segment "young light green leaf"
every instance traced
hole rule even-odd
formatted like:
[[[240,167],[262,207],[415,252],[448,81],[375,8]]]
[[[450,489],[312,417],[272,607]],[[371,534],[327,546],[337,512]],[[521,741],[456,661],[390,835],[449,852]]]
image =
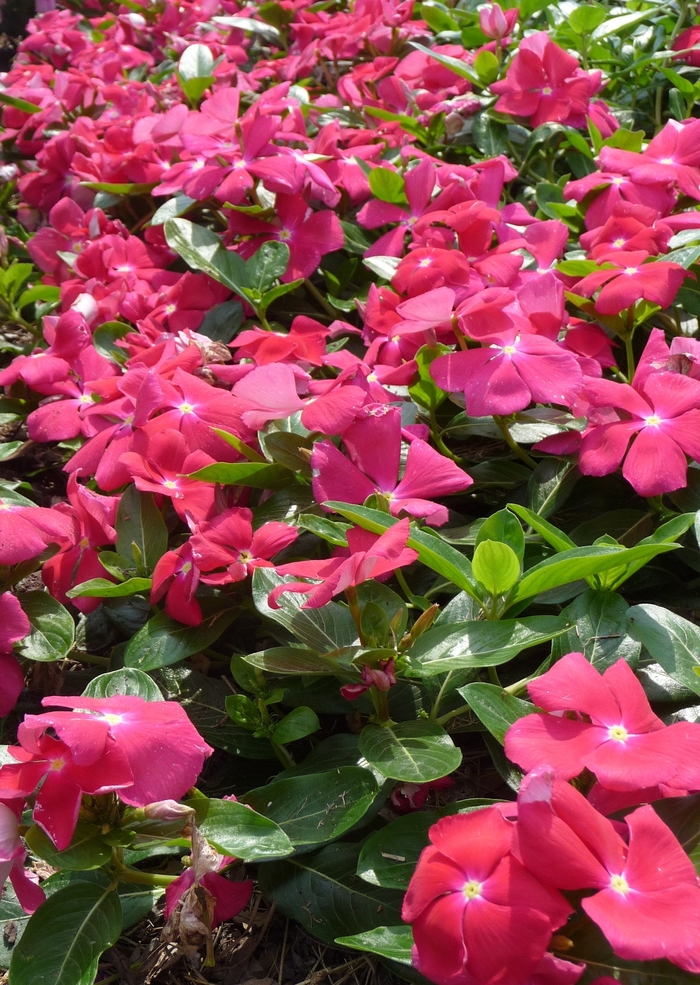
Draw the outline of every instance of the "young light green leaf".
[[[517,582],[520,575],[520,564],[517,556],[509,545],[493,540],[484,540],[476,546],[472,563],[473,573],[479,583],[490,597],[496,597],[504,595],[510,591]]]

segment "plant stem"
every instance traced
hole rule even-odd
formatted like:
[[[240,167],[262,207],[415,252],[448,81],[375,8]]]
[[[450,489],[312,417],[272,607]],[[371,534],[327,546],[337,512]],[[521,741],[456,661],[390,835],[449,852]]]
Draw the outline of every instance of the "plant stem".
[[[364,647],[365,643],[361,627],[361,615],[358,597],[356,587],[352,586],[348,586],[345,590],[345,594],[351,614],[357,630],[360,642]]]
[[[444,680],[441,685],[440,689],[433,703],[430,713],[430,720],[435,721],[437,720],[437,713],[446,689],[454,671],[449,671],[446,675]]]
[[[270,742],[275,753],[285,769],[295,766],[295,761],[284,745],[281,744],[274,741],[274,739],[270,738]]]
[[[409,608],[416,608],[415,597],[409,587],[401,570],[397,569],[395,573],[398,582],[408,601],[407,606]]]
[[[504,418],[498,415],[493,415],[494,420],[502,434],[505,442],[518,457],[533,470],[537,468],[537,464],[525,450],[521,448],[513,438],[511,434]]]
[[[328,316],[335,320],[337,319],[337,315],[334,309],[326,300],[318,289],[309,278],[305,278],[304,285],[309,292],[323,309]]]
[[[372,686],[371,692],[377,715],[377,718],[380,724],[385,725],[391,720],[390,717],[387,692]]]
[[[635,362],[632,341],[632,334],[626,336],[624,340],[627,366],[627,380],[631,385],[635,371]]]
[[[488,674],[490,682],[502,689],[502,686],[496,668],[491,665],[488,669]]]
[[[172,884],[179,877],[153,873],[148,873],[128,867],[118,873],[118,879],[121,881],[160,888],[164,888]]]

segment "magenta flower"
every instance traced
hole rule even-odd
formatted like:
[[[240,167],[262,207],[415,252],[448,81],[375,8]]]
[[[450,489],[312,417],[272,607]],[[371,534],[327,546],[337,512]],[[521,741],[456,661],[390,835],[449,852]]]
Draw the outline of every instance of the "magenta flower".
[[[24,804],[22,800],[13,800],[8,803],[0,802],[0,895],[8,878],[9,878],[18,900],[25,912],[32,914],[46,899],[44,892],[23,865],[27,855],[20,836],[19,827]]]
[[[570,653],[563,657],[546,673],[527,686],[534,703],[551,714],[537,713],[520,718],[507,731],[505,743],[506,756],[528,772],[545,762],[563,779],[572,779],[586,768],[596,775],[602,785],[611,790],[633,790],[673,780],[679,773],[689,774],[700,751],[700,725],[690,731],[686,722],[667,727],[653,713],[639,681],[624,660],[619,660],[601,675],[580,653]],[[563,712],[575,712],[577,717],[561,717]]]
[[[601,147],[600,158],[601,166],[606,169],[628,173],[632,179],[643,184],[652,184],[662,182],[674,182],[681,192],[695,199],[700,199],[700,154],[698,150],[698,136],[700,132],[700,120],[690,119],[681,123],[670,119],[663,128],[650,142],[641,154],[612,147]]]
[[[495,806],[467,813],[443,818],[429,830],[431,845],[423,851],[403,902],[402,918],[412,925],[414,941],[414,963],[420,972],[438,985],[494,985],[509,982],[523,982],[540,966],[553,932],[567,921],[571,908],[561,894],[546,887],[510,853],[514,826]]]
[[[490,89],[500,97],[496,104],[497,111],[528,118],[531,126],[536,127],[546,122],[556,122],[575,127],[585,127],[585,117],[591,97],[600,89],[601,72],[588,73],[580,69],[577,60],[553,42],[543,30],[531,35],[522,40],[503,80],[493,83]]]
[[[598,889],[597,893],[582,900],[582,908],[603,931],[618,956],[630,960],[650,960],[664,958],[695,974],[700,970],[700,888],[695,868],[670,830],[649,805],[638,809],[624,819],[630,833],[627,846],[611,821],[599,814],[576,789],[555,778],[546,766],[525,777],[519,793],[514,853],[542,882],[561,889]],[[547,851],[541,850],[546,840]]]
[[[18,599],[11,592],[5,592],[0,597],[0,718],[4,718],[15,706],[24,686],[24,673],[18,661],[12,654],[14,644],[24,638],[31,630],[30,623],[21,607]]]
[[[616,408],[621,419],[590,427],[582,438],[579,466],[585,475],[606,475],[616,470],[624,460],[622,473],[640,496],[650,497],[683,488],[687,482],[687,456],[700,461],[700,382],[674,372],[651,372],[642,382],[632,386],[605,380],[587,380],[583,394],[594,408]]]
[[[33,819],[61,851],[70,844],[76,825],[83,793],[96,795],[126,788],[133,783],[133,775],[125,756],[112,739],[108,743],[105,735],[101,751],[86,762],[84,756],[74,757],[68,744],[44,734],[50,723],[28,729],[21,725],[18,735],[21,747],[9,747],[9,752],[18,763],[5,764],[0,769],[0,799],[11,799],[33,795],[42,778],[44,783],[36,794]],[[27,716],[36,720],[42,716]]]
[[[438,385],[447,392],[464,391],[467,413],[472,416],[506,415],[525,409],[532,402],[557,404],[570,407],[581,387],[582,377],[581,368],[573,354],[564,350],[548,339],[534,334],[520,334],[515,326],[507,333],[499,333],[499,338],[490,340],[490,344],[478,349],[470,349],[438,357],[431,365],[431,374]]]
[[[448,520],[448,509],[433,502],[431,498],[461,492],[470,486],[473,480],[453,462],[437,452],[423,440],[416,438],[410,442],[403,476],[399,479],[401,451],[401,422],[399,409],[379,404],[367,410],[366,414],[343,432],[343,442],[350,455],[349,460],[329,441],[315,443],[311,458],[314,475],[312,486],[315,499],[322,504],[329,499],[361,504],[373,493],[387,498],[392,516],[404,511],[414,516],[426,517],[431,525],[440,526]]]
[[[202,622],[202,611],[195,597],[200,575],[200,571],[193,561],[191,544],[188,542],[175,550],[166,552],[159,560],[153,573],[150,603],[155,604],[165,596],[165,611],[168,616],[187,625],[196,626]]]
[[[49,696],[41,700],[43,705],[72,709],[72,711],[53,711],[25,717],[17,735],[25,748],[51,740],[43,733],[51,727],[71,753],[74,762],[97,768],[105,755],[118,756],[131,773],[130,781],[119,785],[119,798],[131,806],[142,806],[159,801],[180,798],[193,786],[202,769],[204,761],[213,751],[195,729],[181,705],[170,701],[146,701],[138,697],[122,696],[102,698]],[[0,772],[1,781],[5,767]]]
[[[42,553],[49,544],[62,543],[70,538],[72,525],[70,518],[54,509],[20,505],[10,502],[0,502],[0,565],[13,565],[31,559]]]
[[[600,287],[601,289],[595,303],[596,310],[602,314],[618,314],[642,298],[665,308],[672,304],[681,285],[689,273],[680,264],[658,260],[645,263],[650,255],[643,250],[621,251],[613,255],[607,253],[605,259],[611,264],[603,269],[594,271],[574,285],[573,292],[591,298]]]
[[[201,572],[201,581],[208,584],[226,584],[243,580],[258,567],[274,567],[271,559],[295,540],[299,530],[284,523],[272,521],[253,531],[252,525],[253,513],[247,508],[234,507],[220,514],[210,522],[200,523],[196,532],[190,539],[193,561]]]
[[[335,596],[372,578],[377,579],[390,575],[399,567],[409,565],[418,558],[417,552],[406,547],[410,531],[409,520],[403,519],[378,536],[357,528],[348,531],[347,535],[350,557],[335,556],[327,560],[294,562],[276,567],[278,574],[300,576],[321,581],[317,585],[304,582],[285,583],[274,588],[267,599],[271,608],[278,608],[277,599],[284,593],[290,592],[310,595],[301,608],[317,608],[323,606]]]

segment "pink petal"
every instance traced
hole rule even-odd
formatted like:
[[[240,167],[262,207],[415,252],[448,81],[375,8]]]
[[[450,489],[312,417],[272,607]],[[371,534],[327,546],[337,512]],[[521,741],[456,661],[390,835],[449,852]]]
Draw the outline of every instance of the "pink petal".
[[[401,412],[396,408],[377,408],[377,413],[362,417],[349,427],[343,435],[343,441],[355,465],[375,483],[377,489],[382,492],[393,492],[396,486],[400,462],[401,444]]]
[[[646,497],[656,496],[685,487],[687,483],[687,463],[685,455],[677,443],[658,426],[648,426],[641,430],[627,455],[623,468],[623,475],[639,495]]]
[[[641,427],[641,423],[630,421],[621,421],[592,427],[582,438],[579,460],[579,468],[584,475],[602,476],[609,474],[617,469],[621,463],[631,438]]]
[[[521,718],[510,727],[505,738],[506,757],[526,771],[532,770],[544,763],[553,769],[557,777],[567,780],[579,775],[583,771],[584,759],[607,737],[607,731],[591,724],[543,714],[533,714]]]
[[[0,658],[0,717],[6,717],[15,706],[24,686],[24,673],[16,658],[10,654],[1,653]]]
[[[78,818],[82,796],[82,791],[79,785],[56,772],[49,772],[37,796],[33,813],[33,819],[44,831],[60,852],[70,845]]]
[[[438,985],[446,985],[462,973],[467,959],[467,954],[463,937],[463,917],[467,904],[464,895],[460,893],[452,893],[436,900],[425,909],[413,923],[413,934],[417,956],[416,964],[420,973]]]
[[[357,413],[365,402],[366,397],[365,392],[358,387],[349,386],[338,388],[312,402],[308,402],[301,414],[301,423],[310,431],[317,431],[325,435],[331,435],[340,434],[353,423]]]
[[[510,848],[513,826],[493,807],[440,819],[429,831],[430,840],[437,850],[454,862],[463,873],[463,884],[471,880],[481,882],[488,879]]]
[[[494,905],[483,898],[478,897],[468,902],[464,918],[464,936],[467,952],[467,968],[478,982],[509,982],[522,981],[538,966],[544,955],[552,933],[552,924],[546,915],[532,908]]]
[[[376,490],[374,484],[333,445],[329,441],[315,442],[311,458],[311,466],[315,473],[312,485],[314,497],[321,504],[327,501],[340,501],[361,504]]]
[[[473,481],[456,463],[441,455],[424,441],[417,439],[410,443],[404,475],[394,490],[394,495],[403,498],[432,498],[436,496],[448,495],[463,491],[471,485]]]
[[[402,905],[402,919],[412,924],[435,899],[450,893],[461,893],[468,877],[460,865],[443,854],[437,848],[430,846],[421,853],[417,868],[411,880]]]
[[[648,732],[664,728],[662,721],[654,714],[640,682],[624,659],[620,659],[603,673],[602,680],[615,700],[622,714],[620,721],[605,720],[602,715],[588,712],[599,721],[611,725],[622,723],[630,732],[639,733]]]
[[[620,711],[607,680],[588,662],[582,653],[569,653],[556,662],[551,669],[528,685],[528,692],[534,703],[547,711],[576,711],[591,716],[595,721],[611,724],[620,724]]]

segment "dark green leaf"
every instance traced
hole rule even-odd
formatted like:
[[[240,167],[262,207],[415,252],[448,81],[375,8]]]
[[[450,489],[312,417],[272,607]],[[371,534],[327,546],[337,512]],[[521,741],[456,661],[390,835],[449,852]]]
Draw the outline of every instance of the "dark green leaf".
[[[347,654],[350,648],[344,648],[323,656],[314,650],[294,647],[274,647],[241,657],[246,663],[272,674],[281,675],[323,675],[343,673],[351,670],[351,658]]]
[[[188,803],[195,808],[200,833],[222,853],[250,862],[283,857],[291,853],[293,849],[292,844],[287,835],[276,823],[242,803],[224,800],[199,798]]]
[[[435,627],[423,634],[407,653],[409,674],[421,677],[442,673],[447,671],[500,665],[510,660],[524,649],[546,642],[565,632],[570,625],[560,617],[546,616],[533,616],[517,620],[483,621],[478,620]]]
[[[266,463],[248,462],[229,463],[223,462],[205,466],[194,473],[189,477],[204,481],[228,485],[238,485],[266,489],[273,489],[282,487],[291,478],[289,470],[279,465]]]
[[[182,218],[171,218],[166,220],[163,227],[168,245],[177,253],[193,268],[202,271],[240,295],[248,285],[246,262],[234,252],[224,248],[219,237],[212,231]]]
[[[300,706],[294,709],[278,722],[274,729],[273,737],[275,742],[284,745],[298,740],[312,734],[320,729],[320,723],[316,713],[307,707]]]
[[[330,771],[300,776],[283,777],[248,793],[241,799],[255,810],[276,821],[294,845],[313,845],[336,838],[355,825],[369,809],[378,794],[378,785],[371,771],[357,766],[344,766]]]
[[[689,621],[667,609],[654,605],[644,604],[631,607],[627,612],[629,633],[645,647],[651,655],[671,677],[695,693],[700,695],[700,679],[693,668],[700,667],[700,629]]]
[[[481,153],[489,157],[496,156],[507,152],[508,146],[508,131],[505,125],[492,119],[485,113],[479,113],[474,118],[472,130],[472,139]]]
[[[290,252],[288,245],[282,241],[273,240],[263,243],[247,262],[247,267],[249,286],[263,293],[272,288],[275,282],[285,274],[289,262]]]
[[[229,300],[213,307],[206,314],[203,321],[197,330],[198,334],[203,335],[213,340],[227,344],[232,341],[244,320],[244,311],[240,302],[235,300]]]
[[[252,582],[253,598],[257,611],[283,626],[308,648],[322,654],[358,643],[357,631],[348,608],[332,602],[318,609],[301,609],[306,597],[298,594],[283,594],[278,600],[279,609],[271,609],[267,601],[269,593],[284,580],[271,569],[259,568],[254,571]]]
[[[36,661],[49,662],[64,659],[73,648],[75,637],[75,626],[72,616],[64,606],[47,592],[39,590],[20,594],[19,600],[31,626],[30,634],[17,644],[17,649],[22,657]]]
[[[116,696],[136,696],[148,701],[160,701],[164,700],[160,690],[152,679],[145,672],[132,668],[124,668],[96,676],[83,691],[84,696],[96,698],[104,698]]]
[[[94,968],[100,955],[117,941],[122,928],[122,909],[119,895],[112,886],[105,887],[79,881],[60,890],[46,900],[29,921],[21,939],[13,951],[10,966],[10,979],[14,985],[86,985],[88,973]]]
[[[360,845],[338,843],[325,846],[319,851],[279,862],[262,864],[259,869],[259,883],[265,896],[276,900],[278,911],[299,923],[315,936],[331,944],[338,936],[358,933],[377,926],[400,923],[401,893],[370,886],[357,876],[356,869]]]
[[[422,783],[442,777],[454,771],[461,764],[462,754],[442,727],[426,720],[405,722],[383,726],[371,724],[366,725],[360,736],[360,751],[371,765],[385,776],[407,782]]]
[[[236,614],[234,610],[228,609],[214,614],[204,619],[198,627],[186,626],[172,619],[162,612],[151,618],[146,624],[129,642],[124,655],[124,662],[127,667],[133,667],[145,671],[149,671],[178,662],[209,647],[232,622]]]
[[[132,484],[122,494],[117,512],[115,527],[117,533],[116,552],[126,559],[133,558],[137,568],[150,573],[167,550],[168,544],[168,531],[159,509],[155,504],[153,494],[141,492]]]
[[[469,705],[474,713],[493,736],[503,745],[505,736],[509,727],[520,718],[532,713],[535,709],[533,705],[514,696],[495,685],[479,682],[474,682],[458,689],[459,693]]]
[[[66,592],[68,598],[85,597],[94,597],[101,598],[130,596],[139,593],[146,593],[150,591],[152,582],[150,578],[133,577],[124,582],[116,584],[104,578],[95,578],[79,584]]]
[[[601,672],[621,658],[635,667],[642,645],[629,635],[627,617],[629,607],[623,598],[615,593],[588,589],[580,595],[562,612],[562,616],[574,624],[565,634],[555,639],[553,645],[553,653],[556,658],[570,652],[582,652],[591,663]]]
[[[69,848],[59,852],[52,842],[39,826],[34,823],[24,836],[29,850],[56,869],[87,870],[99,868],[109,862],[112,854],[112,847],[105,843],[99,825],[78,821]]]

